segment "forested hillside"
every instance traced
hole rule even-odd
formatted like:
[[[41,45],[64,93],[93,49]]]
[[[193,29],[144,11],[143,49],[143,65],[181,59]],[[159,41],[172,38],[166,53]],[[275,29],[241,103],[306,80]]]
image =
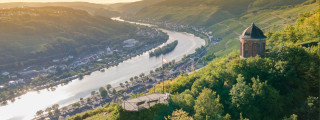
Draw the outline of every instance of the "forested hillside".
[[[319,45],[307,47],[301,47],[301,42],[307,43],[315,41],[320,42],[319,25],[319,19],[320,9],[316,10],[300,15],[297,24],[288,26],[278,31],[270,31],[267,35],[267,45],[272,47],[264,58],[259,57],[254,57],[246,59],[240,59],[238,49],[223,57],[214,59],[209,65],[200,70],[190,74],[184,74],[174,79],[165,82],[165,89],[167,93],[170,90],[173,95],[170,100],[169,104],[160,104],[138,112],[127,112],[115,104],[107,105],[103,108],[74,116],[70,119],[118,119],[122,120],[131,119],[163,119],[167,118],[171,119],[178,118],[186,120],[196,119],[197,120],[218,120],[243,119],[259,120],[263,119],[270,120],[319,120],[319,92],[320,58],[320,49]],[[156,92],[161,92],[162,88],[162,83],[156,86]],[[99,114],[105,111],[112,111],[106,115]],[[155,90],[151,89],[150,94]]]
[[[280,7],[284,6],[300,4],[308,0],[280,0],[282,1],[276,0],[240,0],[189,0],[185,1],[177,0],[167,0],[150,6],[144,7],[146,8],[140,10],[134,17],[142,18],[146,18],[165,21],[178,23],[183,24],[197,25],[204,26],[209,26],[229,18],[236,17],[243,15],[249,11],[260,9],[280,8]]]
[[[155,4],[146,6],[137,13],[130,16],[122,16],[132,20],[143,20],[148,21],[151,23],[164,22],[179,25],[195,26],[204,28],[208,32],[212,32],[214,39],[220,38],[222,39],[218,44],[211,47],[206,54],[205,57],[212,57],[212,55],[220,57],[229,53],[234,50],[239,49],[239,41],[238,37],[243,31],[246,28],[253,22],[264,31],[275,30],[279,30],[285,26],[294,24],[297,19],[298,15],[319,8],[319,1],[313,0],[189,0],[181,2],[180,0],[166,0]],[[141,4],[144,2],[138,2]],[[130,7],[130,4],[126,5]]]
[[[142,0],[144,1],[139,1],[131,3],[120,3],[108,5],[109,8],[110,6],[110,10],[119,12],[122,16],[130,16],[134,15],[142,9],[149,6],[154,5],[163,1],[166,1],[164,0]]]
[[[232,18],[224,20],[216,24],[214,24],[207,28],[207,31],[212,31],[214,37],[218,38],[222,38],[218,45],[213,46],[208,52],[208,56],[213,53],[217,56],[222,56],[229,53],[234,50],[239,49],[239,37],[246,28],[253,22],[266,33],[269,31],[276,31],[283,28],[287,25],[292,25],[296,24],[296,20],[298,19],[299,14],[301,14],[315,10],[319,7],[319,3],[315,3],[311,4],[302,4],[290,7],[288,6],[282,8],[276,9],[266,9],[254,11],[249,12],[242,16],[237,18]]]
[[[37,63],[51,60],[55,58],[70,55],[80,55],[86,53],[92,52],[98,49],[104,49],[107,44],[112,46],[123,41],[133,36],[137,29],[135,26],[123,23],[113,21],[109,18],[97,16],[93,16],[84,11],[71,9],[72,8],[58,7],[29,7],[27,8],[19,8],[1,9],[0,12],[0,64],[1,67],[10,66],[13,68],[27,64]]]
[[[83,2],[50,2],[46,3],[38,2],[16,2],[12,3],[0,3],[0,8],[7,8],[26,7],[38,7],[55,6],[59,6],[82,10],[86,11],[92,15],[95,15],[109,17],[114,17],[119,16],[119,13],[112,10],[111,9],[111,8],[106,5],[100,4],[91,3]]]

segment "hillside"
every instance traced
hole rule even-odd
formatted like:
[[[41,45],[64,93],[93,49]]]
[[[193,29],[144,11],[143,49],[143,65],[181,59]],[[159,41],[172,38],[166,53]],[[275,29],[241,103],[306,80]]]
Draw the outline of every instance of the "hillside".
[[[217,45],[211,46],[211,47],[203,58],[210,58],[214,55],[220,57],[227,54],[236,49],[239,49],[239,41],[238,37],[243,31],[246,28],[253,22],[264,31],[274,30],[278,30],[287,25],[294,24],[297,19],[298,15],[319,8],[319,3],[315,0],[271,0],[244,0],[240,1],[236,0],[190,0],[182,2],[178,0],[167,0],[156,4],[147,6],[134,15],[130,16],[122,16],[132,20],[144,20],[151,23],[165,22],[175,25],[182,25],[193,26],[203,28],[208,32],[212,32],[213,37],[222,39]]]
[[[295,24],[298,18],[299,14],[301,14],[315,10],[319,7],[319,3],[315,3],[311,4],[305,4],[297,5],[294,7],[286,7],[279,9],[268,9],[250,12],[237,18],[226,19],[216,24],[211,25],[207,29],[207,31],[212,31],[214,37],[218,38],[222,38],[218,45],[213,46],[209,51],[208,54],[214,53],[217,56],[222,56],[229,53],[234,50],[239,48],[239,36],[243,31],[245,29],[253,22],[260,28],[264,31],[265,35],[269,31],[275,31],[280,29],[286,26]]]
[[[105,17],[93,16],[84,11],[71,9],[72,8],[58,7],[37,7],[35,8],[29,7],[27,8],[19,8],[1,9],[0,12],[0,53],[0,67],[9,67],[13,68],[29,64],[42,62],[54,59],[55,58],[65,56],[70,54],[75,55],[79,55],[91,52],[99,49],[103,49],[107,44],[114,45],[121,42],[126,39],[131,38],[130,33],[135,33],[137,29],[135,26],[114,21]]]
[[[0,8],[7,8],[24,7],[38,7],[55,6],[59,6],[82,10],[86,11],[92,15],[95,15],[109,17],[119,16],[119,13],[115,11],[112,11],[111,8],[106,5],[100,4],[91,3],[83,2],[51,2],[47,3],[29,2],[18,2],[16,3],[0,3]]]
[[[131,3],[120,3],[108,5],[108,6],[111,10],[119,12],[122,16],[130,16],[134,15],[142,9],[149,6],[154,5],[163,1],[165,0],[142,0],[144,1],[140,1]]]
[[[268,54],[263,58],[257,56],[246,59],[240,59],[238,50],[234,51],[227,55],[215,59],[207,66],[198,71],[188,74],[183,74],[178,77],[165,82],[165,91],[170,91],[175,95],[171,97],[169,104],[159,104],[139,112],[129,112],[124,110],[116,104],[106,105],[103,108],[81,114],[71,117],[71,119],[115,119],[119,120],[134,119],[152,119],[177,118],[189,120],[201,120],[205,119],[214,120],[246,119],[257,120],[263,119],[272,120],[276,119],[291,120],[315,120],[319,119],[319,106],[320,50],[319,45],[306,48],[301,46],[301,43],[311,42],[315,41],[320,42],[319,26],[319,22],[320,9],[300,15],[295,25],[290,25],[282,29],[268,32],[267,46],[273,46],[268,50]],[[162,87],[162,83],[155,86],[156,92],[161,92]],[[150,89],[148,93],[153,93],[154,89]],[[109,114],[102,115],[106,110]],[[306,32],[311,30],[315,32]]]
[[[209,26],[229,18],[236,17],[243,15],[248,11],[254,11],[252,10],[262,9],[279,8],[283,6],[294,5],[303,3],[308,0],[283,0],[279,2],[279,0],[240,0],[242,1],[236,0],[190,0],[181,2],[181,0],[167,0],[162,2],[152,5],[146,7],[140,10],[134,17],[141,18],[146,18],[158,20],[163,21],[173,22],[181,24],[185,24],[201,26]]]

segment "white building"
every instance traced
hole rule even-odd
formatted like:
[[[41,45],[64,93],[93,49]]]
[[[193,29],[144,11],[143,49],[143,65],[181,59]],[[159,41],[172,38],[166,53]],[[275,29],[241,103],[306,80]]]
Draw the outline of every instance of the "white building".
[[[109,47],[106,48],[107,52],[107,55],[113,55],[113,52],[111,48]]]
[[[74,57],[70,55],[68,57],[69,59],[73,59]]]
[[[54,59],[51,61],[55,63],[61,61],[58,59]]]
[[[7,72],[2,72],[1,75],[6,76],[7,76],[11,73]]]
[[[138,41],[134,39],[130,39],[123,41],[123,44],[125,44],[124,47],[129,48],[133,47],[140,41]]]
[[[9,81],[9,86],[11,86],[11,87],[16,85],[17,84],[16,81]]]

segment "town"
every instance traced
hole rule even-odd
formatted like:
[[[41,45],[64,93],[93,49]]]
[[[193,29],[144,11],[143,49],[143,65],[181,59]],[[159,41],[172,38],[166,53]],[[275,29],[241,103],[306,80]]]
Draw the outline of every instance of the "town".
[[[121,62],[132,58],[156,47],[167,41],[167,35],[161,31],[146,27],[142,27],[137,31],[136,35],[143,39],[140,40],[132,38],[125,40],[123,40],[122,45],[117,45],[121,47],[117,47],[106,45],[104,49],[91,54],[76,57],[71,55],[61,58],[52,59],[52,61],[48,61],[48,64],[44,65],[36,65],[30,66],[21,70],[15,71],[2,71],[0,77],[1,81],[7,81],[7,83],[1,83],[0,86],[0,105],[5,105],[9,99],[13,102],[15,101],[15,97],[19,96],[29,91],[35,91],[40,90],[46,88],[51,88],[57,85],[62,84],[67,84],[68,82],[77,78],[82,79],[83,76],[95,71],[105,68],[116,66]],[[21,86],[28,86],[26,87],[19,87]]]
[[[202,48],[195,53],[184,57],[181,61],[177,62],[174,60],[154,70],[154,72],[152,69],[148,75],[142,73],[138,76],[132,76],[129,80],[124,82],[125,83],[120,83],[118,87],[113,87],[109,84],[100,87],[98,91],[92,91],[90,97],[86,98],[80,98],[79,102],[74,103],[60,108],[55,105],[51,107],[46,108],[45,110],[41,110],[37,111],[36,115],[38,115],[33,119],[43,119],[60,120],[67,119],[71,116],[84,111],[97,109],[102,107],[105,103],[117,103],[124,100],[146,93],[157,84],[161,83],[164,80],[170,80],[178,76],[183,74],[187,74],[198,68],[195,67],[199,65],[198,62],[201,57],[206,49]]]
[[[98,91],[92,91],[90,97],[86,98],[80,98],[80,101],[61,108],[57,108],[49,107],[44,110],[37,111],[35,119],[49,119],[56,120],[67,119],[71,116],[84,111],[91,110],[99,109],[100,108],[107,103],[117,103],[124,100],[141,95],[146,93],[157,84],[161,82],[173,79],[180,75],[191,73],[193,71],[201,68],[205,66],[201,59],[206,52],[210,46],[218,43],[220,41],[213,40],[209,33],[203,31],[197,35],[200,37],[208,37],[204,39],[210,42],[211,45],[206,45],[206,47],[202,46],[203,47],[197,49],[195,53],[185,56],[181,60],[177,62],[173,60],[167,64],[164,64],[163,66],[150,71],[149,75],[142,73],[138,76],[132,76],[129,80],[119,84],[117,87],[113,87],[109,84],[100,87]],[[106,94],[107,95],[103,95],[105,90]],[[198,34],[198,29],[195,29]]]

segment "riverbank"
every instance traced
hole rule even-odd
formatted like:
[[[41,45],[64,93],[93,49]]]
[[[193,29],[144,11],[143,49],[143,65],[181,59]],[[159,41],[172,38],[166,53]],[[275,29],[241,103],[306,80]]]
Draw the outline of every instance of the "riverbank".
[[[133,80],[131,82],[119,83],[123,85],[113,88],[108,88],[108,97],[104,99],[99,95],[99,91],[90,92],[95,93],[88,97],[77,102],[64,107],[59,109],[59,113],[55,115],[51,113],[42,114],[34,119],[40,119],[49,118],[52,120],[57,120],[63,118],[67,118],[78,113],[84,112],[88,110],[93,110],[101,107],[107,103],[117,103],[124,100],[128,99],[133,96],[137,96],[142,95],[146,93],[157,84],[158,84],[164,80],[166,81],[175,78],[180,75],[185,73],[189,73],[194,70],[195,70],[195,66],[194,61],[201,57],[202,51],[197,51],[197,52],[184,57],[181,61],[178,62],[172,61],[167,64],[164,64],[162,67],[156,68],[154,72],[152,69],[148,75],[141,74],[137,77],[132,76]],[[76,107],[75,104],[80,104]],[[50,111],[54,113],[54,110]]]
[[[180,61],[176,63],[175,61],[171,61],[169,64],[165,64],[165,65],[152,71],[146,76],[141,76],[133,81],[132,82],[120,83],[121,86],[114,88],[108,90],[108,95],[109,95],[107,99],[102,99],[102,96],[98,97],[100,102],[96,102],[95,106],[99,105],[101,106],[107,103],[111,102],[116,103],[129,98],[133,96],[138,96],[142,94],[146,93],[157,84],[161,82],[163,80],[169,80],[178,76],[185,73],[189,73],[197,69],[198,64],[199,61],[206,52],[206,51],[210,45],[206,45],[206,47],[202,47],[196,50],[196,52],[187,56],[186,56]],[[71,106],[74,104],[68,105],[69,109],[65,109],[63,112],[61,108],[62,113],[58,116],[47,116],[50,114],[40,116],[43,117],[49,117],[50,119],[67,118],[70,116],[77,114],[75,113],[80,113],[85,111],[94,109],[93,107],[89,107],[89,109],[87,104],[81,104],[82,107],[78,108],[75,108]],[[96,98],[96,96],[91,96],[85,99],[86,100],[91,100]],[[73,110],[77,110],[79,112],[71,111]],[[200,68],[204,66],[200,66],[199,69]],[[132,76],[131,78],[136,78]],[[165,71],[164,73],[162,72]]]
[[[18,78],[19,82],[12,84],[8,84],[0,85],[0,106],[4,106],[9,102],[15,102],[16,98],[29,92],[34,91],[39,91],[43,89],[54,90],[59,85],[66,85],[71,81],[75,79],[83,79],[83,76],[88,75],[95,71],[101,70],[103,69],[117,66],[118,64],[122,62],[143,54],[148,51],[159,46],[164,43],[168,40],[168,35],[162,32],[158,32],[159,30],[155,30],[158,36],[148,36],[152,39],[154,39],[153,42],[147,42],[144,45],[141,41],[139,45],[138,45],[125,48],[121,49],[110,49],[109,45],[106,50],[102,50],[88,55],[73,59],[73,62],[67,61],[62,63],[58,63],[50,65],[52,69],[45,70],[39,69],[39,74],[33,75],[35,77],[25,78]],[[146,36],[141,31],[137,34]],[[140,39],[148,39],[143,37]],[[157,39],[153,38],[157,37]]]
[[[105,72],[96,71],[91,73],[90,75],[84,76],[83,80],[74,80],[67,85],[61,86],[56,87],[54,91],[41,90],[38,92],[30,92],[26,94],[21,96],[21,99],[17,99],[14,103],[10,103],[6,106],[0,107],[0,115],[5,119],[11,119],[15,118],[19,116],[19,119],[32,119],[35,113],[39,110],[43,110],[46,108],[55,104],[59,104],[61,106],[66,106],[71,104],[77,101],[81,98],[86,98],[90,96],[91,91],[95,91],[106,84],[110,84],[115,87],[119,86],[120,83],[124,83],[125,81],[129,81],[131,76],[136,76],[142,73],[147,74],[151,71],[161,66],[161,58],[151,57],[150,59],[148,51],[139,56],[134,57],[121,63],[116,67],[111,67],[105,70]],[[185,56],[194,53],[198,47],[199,48],[205,44],[204,40],[191,34],[180,32],[176,32],[168,30],[160,29],[164,32],[169,35],[169,40],[165,43],[167,44],[172,42],[178,39],[179,43],[173,51],[163,57],[170,61],[172,60],[179,61]],[[20,106],[22,103],[25,107],[21,108]]]

